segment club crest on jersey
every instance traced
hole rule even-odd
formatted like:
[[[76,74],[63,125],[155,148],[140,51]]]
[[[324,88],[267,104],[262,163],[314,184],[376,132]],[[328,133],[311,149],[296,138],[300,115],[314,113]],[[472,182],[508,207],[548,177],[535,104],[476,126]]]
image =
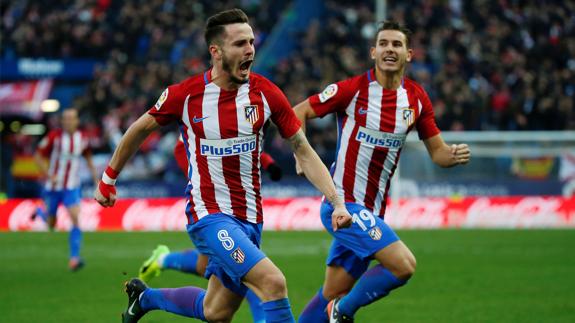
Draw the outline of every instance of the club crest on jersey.
[[[244,263],[245,259],[245,255],[243,251],[238,247],[230,254],[232,258],[236,263],[240,264]]]
[[[338,89],[338,88],[337,84],[329,84],[319,95],[319,99],[322,104],[331,98],[337,93]]]
[[[155,108],[158,110],[160,110],[161,107],[166,100],[168,96],[168,88],[166,88],[162,93],[161,95],[155,104]]]
[[[415,114],[414,109],[410,108],[404,108],[402,111],[402,117],[404,122],[407,126],[408,127],[412,125],[414,121],[415,117]]]
[[[245,116],[246,120],[250,122],[253,126],[259,119],[258,106],[256,105],[245,105],[244,108]]]
[[[369,236],[374,240],[380,240],[382,236],[382,233],[379,227],[373,227],[369,232]]]

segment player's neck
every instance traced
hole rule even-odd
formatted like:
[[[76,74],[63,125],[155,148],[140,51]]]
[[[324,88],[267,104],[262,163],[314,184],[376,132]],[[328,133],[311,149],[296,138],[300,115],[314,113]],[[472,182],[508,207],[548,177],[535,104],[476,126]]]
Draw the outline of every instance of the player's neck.
[[[241,86],[235,82],[233,82],[229,74],[220,67],[215,64],[211,70],[211,81],[219,87],[224,90],[228,91],[232,91],[237,89]]]
[[[393,90],[397,90],[400,86],[402,81],[403,75],[403,69],[399,71],[395,72],[383,72],[376,68],[375,71],[375,76],[377,81],[384,89]]]

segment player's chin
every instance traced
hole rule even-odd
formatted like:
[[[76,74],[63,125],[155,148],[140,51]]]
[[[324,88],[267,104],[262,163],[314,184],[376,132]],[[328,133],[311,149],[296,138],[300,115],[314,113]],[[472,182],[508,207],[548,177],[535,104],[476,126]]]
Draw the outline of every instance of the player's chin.
[[[243,84],[248,82],[249,80],[250,72],[248,69],[247,73],[241,71],[238,73],[233,77],[233,81],[236,83]]]
[[[382,64],[381,66],[380,64],[380,69],[382,72],[391,73],[396,72],[400,70],[400,67],[396,65],[392,65]]]

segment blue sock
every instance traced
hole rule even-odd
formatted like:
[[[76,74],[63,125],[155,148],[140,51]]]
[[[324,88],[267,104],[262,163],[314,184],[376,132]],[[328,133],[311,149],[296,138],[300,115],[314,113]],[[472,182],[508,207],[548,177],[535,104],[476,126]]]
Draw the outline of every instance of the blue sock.
[[[298,322],[301,323],[327,323],[329,319],[325,309],[329,301],[323,297],[323,287],[318,292],[308,303],[300,315]]]
[[[387,269],[380,265],[376,265],[364,273],[357,283],[347,295],[342,298],[337,307],[340,312],[348,316],[353,317],[356,311],[361,307],[369,304],[389,294],[390,291],[405,284],[408,280],[401,280],[397,278]]]
[[[163,261],[162,266],[163,269],[171,269],[187,273],[198,275],[196,268],[199,255],[199,253],[196,249],[192,249],[181,252],[173,252],[166,255]]]
[[[160,309],[169,312],[183,316],[195,318],[206,321],[203,310],[203,302],[206,292],[204,289],[193,287],[185,287],[181,288],[170,288],[156,289],[150,288],[146,289],[140,297],[140,305],[144,311],[148,311],[156,309]]]
[[[291,309],[289,301],[286,297],[282,299],[276,300],[262,303],[262,307],[265,313],[266,323],[295,323],[295,321]]]
[[[70,258],[79,257],[80,253],[80,249],[82,240],[82,232],[79,227],[75,226],[74,226],[69,233],[69,242],[70,254]]]
[[[262,307],[262,302],[254,292],[248,289],[248,290],[245,297],[247,299],[252,315],[252,316],[254,323],[266,323],[265,319],[266,317],[264,311]]]

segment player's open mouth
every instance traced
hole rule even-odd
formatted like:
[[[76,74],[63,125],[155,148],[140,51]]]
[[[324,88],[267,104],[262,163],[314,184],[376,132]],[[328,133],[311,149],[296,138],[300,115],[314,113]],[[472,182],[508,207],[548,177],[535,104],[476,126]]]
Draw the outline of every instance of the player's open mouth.
[[[390,56],[386,57],[382,60],[385,62],[397,62],[397,58],[395,57],[388,57]]]
[[[245,73],[247,73],[250,67],[253,62],[253,59],[248,59],[248,60],[241,62],[239,66],[240,72]]]

